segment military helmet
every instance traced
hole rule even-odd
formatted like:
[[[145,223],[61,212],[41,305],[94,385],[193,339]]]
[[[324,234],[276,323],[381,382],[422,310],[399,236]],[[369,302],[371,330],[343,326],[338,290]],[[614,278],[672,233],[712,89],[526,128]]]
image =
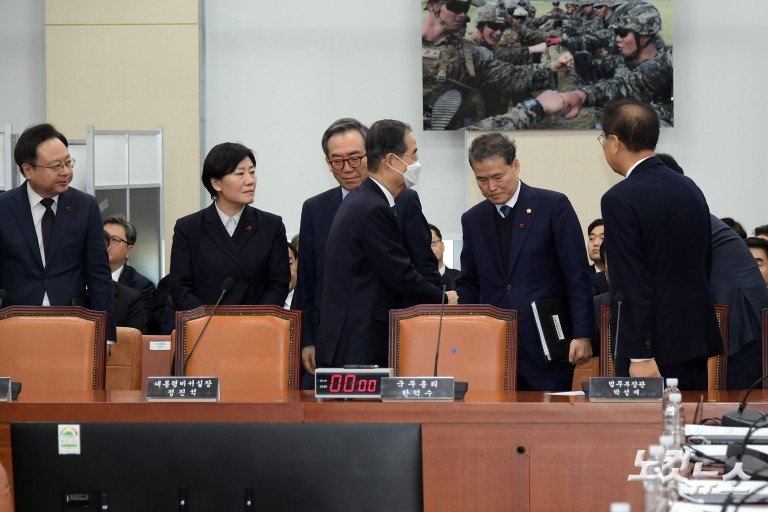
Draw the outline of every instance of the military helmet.
[[[644,1],[627,3],[618,7],[614,12],[610,19],[610,29],[617,29],[623,28],[631,30],[637,34],[642,35],[654,35],[660,32],[662,23],[660,14],[656,7],[649,3]]]
[[[521,7],[516,7],[513,12],[511,16],[518,17],[526,17],[528,16],[528,12],[525,8]]]
[[[473,5],[478,8],[483,6],[487,3],[486,0],[454,0],[461,3],[469,4]],[[426,10],[427,8],[427,4],[431,1],[433,1],[438,4],[438,6],[442,5],[446,0],[425,0],[421,3],[423,3],[423,9]]]
[[[584,6],[590,5],[594,5],[595,1],[593,0],[580,0],[578,3],[578,5],[583,7]]]
[[[530,6],[530,2],[527,0],[504,0],[504,4],[508,10],[512,10],[518,7],[522,7],[526,9]]]
[[[489,3],[484,6],[477,9],[476,16],[476,25],[478,26],[482,23],[489,23],[510,24],[510,17],[503,5],[493,3]]]

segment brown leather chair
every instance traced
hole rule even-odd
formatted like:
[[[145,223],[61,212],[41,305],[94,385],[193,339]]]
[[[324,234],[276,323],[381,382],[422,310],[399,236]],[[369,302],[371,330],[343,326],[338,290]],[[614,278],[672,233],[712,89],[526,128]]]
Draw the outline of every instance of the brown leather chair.
[[[611,306],[603,304],[601,307],[600,334],[600,376],[607,377],[611,377],[615,376],[615,366],[610,345],[611,333],[610,318]]]
[[[12,492],[8,475],[5,468],[0,463],[0,512],[13,512],[14,508]]]
[[[0,375],[9,376],[15,381],[22,382],[24,390],[101,390],[105,389],[106,329],[106,313],[73,306],[58,307],[10,306],[0,310]]]
[[[301,313],[274,306],[219,306],[190,360],[189,355],[207,320],[213,306],[204,306],[192,310],[177,312],[176,321],[176,336],[175,369],[176,375],[183,375],[186,363],[186,375],[219,377],[221,390],[238,391],[282,391],[299,389],[300,344],[301,336]]]
[[[714,356],[709,358],[707,363],[708,377],[708,392],[727,390],[727,368],[729,345],[729,305],[715,304],[715,312],[723,343],[724,351],[724,355]]]
[[[127,327],[117,327],[117,342],[112,346],[107,360],[106,379],[106,390],[140,390],[142,382],[142,334],[138,329]]]
[[[457,380],[469,382],[470,391],[511,391],[516,389],[517,312],[486,305],[445,306],[442,325],[438,374],[444,376],[453,376]],[[440,305],[417,305],[409,308],[390,310],[389,349],[389,363],[397,376],[424,376],[433,375],[440,315]]]

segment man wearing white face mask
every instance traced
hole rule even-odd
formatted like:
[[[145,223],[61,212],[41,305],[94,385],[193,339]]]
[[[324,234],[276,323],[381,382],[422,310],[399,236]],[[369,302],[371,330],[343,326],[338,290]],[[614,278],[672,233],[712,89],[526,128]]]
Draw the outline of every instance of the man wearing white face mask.
[[[388,310],[402,307],[406,304],[440,303],[444,292],[415,271],[401,238],[395,198],[408,187],[417,183],[420,168],[416,144],[411,128],[407,124],[393,120],[381,120],[370,126],[365,143],[369,176],[342,202],[333,221],[326,246],[322,300],[322,311],[315,350],[317,367],[338,367],[349,364],[365,364],[388,365]],[[457,304],[456,292],[447,292],[446,303]]]

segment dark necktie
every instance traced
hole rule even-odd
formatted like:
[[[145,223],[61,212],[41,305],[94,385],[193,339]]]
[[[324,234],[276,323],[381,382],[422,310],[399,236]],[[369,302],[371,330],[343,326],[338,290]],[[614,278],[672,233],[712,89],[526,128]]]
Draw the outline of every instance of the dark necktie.
[[[51,207],[55,201],[51,198],[43,198],[40,202],[45,208],[45,212],[42,218],[41,225],[41,229],[44,251],[46,258],[49,256],[49,245],[54,225],[55,215]]]
[[[510,206],[505,204],[500,207],[500,211],[503,217],[507,218],[511,212],[512,208]]]

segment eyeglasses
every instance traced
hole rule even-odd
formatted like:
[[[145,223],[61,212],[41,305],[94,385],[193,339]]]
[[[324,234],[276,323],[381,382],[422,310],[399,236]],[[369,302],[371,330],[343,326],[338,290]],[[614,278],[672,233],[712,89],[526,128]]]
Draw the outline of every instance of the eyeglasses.
[[[121,243],[125,243],[126,245],[130,245],[128,241],[116,236],[110,236],[109,239],[110,245],[118,245]]]
[[[507,24],[503,23],[487,23],[487,27],[492,31],[502,31],[506,29],[507,28]]]
[[[618,28],[616,29],[615,30],[615,34],[620,37],[623,38],[627,36],[631,31],[630,29],[624,28]]]
[[[597,139],[601,146],[603,145],[605,140],[613,134],[605,134],[603,133],[597,137]]]
[[[412,154],[414,155],[401,154],[397,156],[404,157],[406,157],[411,159],[412,163],[416,162],[419,158],[417,153]]]
[[[444,3],[445,7],[452,12],[458,14],[464,13],[465,15],[469,10],[470,6],[470,2],[466,1],[454,0],[450,0]]]
[[[40,167],[50,169],[57,173],[64,169],[65,167],[70,169],[70,170],[74,169],[76,161],[74,158],[70,158],[63,163],[57,164],[53,166],[48,166],[40,165],[32,163],[28,163],[33,167]]]
[[[520,21],[524,21],[528,18],[525,16],[512,16],[513,19]]]
[[[366,154],[358,156],[353,156],[348,158],[334,159],[329,159],[328,161],[331,166],[335,170],[340,171],[344,169],[345,163],[349,164],[350,168],[355,169],[359,167],[362,163],[362,159],[366,157]]]

